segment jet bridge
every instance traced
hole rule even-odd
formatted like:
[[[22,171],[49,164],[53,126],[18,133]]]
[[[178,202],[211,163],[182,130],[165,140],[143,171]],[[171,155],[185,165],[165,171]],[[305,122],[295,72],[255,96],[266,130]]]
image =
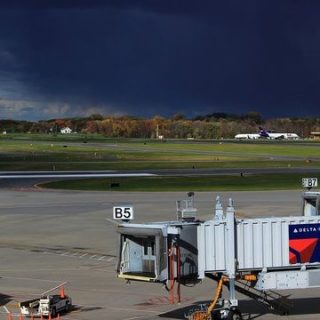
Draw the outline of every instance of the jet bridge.
[[[247,292],[252,297],[252,290],[263,292],[273,290],[298,289],[316,287],[320,287],[320,227],[319,204],[320,192],[307,191],[303,193],[302,214],[288,217],[271,217],[246,219],[236,218],[232,200],[229,200],[228,206],[224,211],[219,197],[217,196],[213,220],[201,221],[196,218],[197,211],[193,206],[193,195],[189,195],[188,200],[177,202],[177,220],[173,221],[144,224],[136,224],[124,223],[118,226],[118,231],[120,240],[118,265],[117,269],[118,277],[123,279],[165,283],[169,288],[174,281],[180,284],[197,283],[207,276],[218,279],[228,278],[229,298],[223,301],[223,310],[231,310],[237,307],[238,303],[235,292],[239,286],[236,282],[243,281],[249,281],[242,293]]]

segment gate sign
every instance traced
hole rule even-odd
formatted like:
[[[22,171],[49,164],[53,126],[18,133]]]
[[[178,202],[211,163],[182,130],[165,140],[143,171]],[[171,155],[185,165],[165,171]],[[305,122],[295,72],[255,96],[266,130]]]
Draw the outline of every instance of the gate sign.
[[[117,206],[113,207],[113,219],[118,220],[133,220],[134,218],[134,211],[132,206]]]
[[[307,263],[320,262],[320,224],[318,223],[316,224],[305,224],[289,225],[289,264],[303,263]]]
[[[305,188],[313,188],[318,186],[318,179],[316,178],[302,178],[302,186]]]

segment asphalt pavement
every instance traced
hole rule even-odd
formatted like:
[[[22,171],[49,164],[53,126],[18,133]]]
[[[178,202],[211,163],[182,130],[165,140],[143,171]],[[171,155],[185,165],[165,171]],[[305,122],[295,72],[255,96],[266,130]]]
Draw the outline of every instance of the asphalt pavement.
[[[36,297],[42,293],[66,281],[65,291],[72,297],[75,305],[71,313],[62,315],[62,319],[78,320],[101,319],[128,320],[183,319],[185,313],[199,303],[210,301],[216,284],[207,279],[194,287],[182,287],[182,303],[170,305],[167,291],[159,284],[136,282],[128,283],[116,277],[115,266],[117,261],[118,245],[115,223],[112,219],[112,206],[126,203],[132,204],[135,209],[135,223],[176,219],[175,200],[185,198],[187,194],[178,192],[132,192],[91,192],[39,190],[31,189],[20,191],[3,188],[0,194],[0,221],[1,225],[0,242],[0,280],[1,296],[0,319],[7,319],[7,312],[13,312],[14,319],[18,319],[17,302]],[[219,192],[225,206],[229,197],[234,198],[237,215],[243,217],[297,215],[301,214],[301,191],[273,191],[269,192]],[[294,305],[289,316],[280,316],[249,298],[239,295],[240,307],[246,318],[257,319],[317,319],[320,315],[320,301],[318,289],[286,291]],[[214,201],[218,193],[214,192],[200,192],[195,194],[195,204],[198,209],[198,216],[202,219],[210,219],[213,214]]]
[[[31,188],[37,184],[51,181],[86,178],[127,177],[167,176],[179,176],[183,177],[194,176],[236,175],[270,174],[300,173],[308,175],[320,173],[320,168],[303,168],[299,167],[277,168],[234,168],[201,169],[194,167],[189,169],[172,169],[144,170],[118,171],[114,170],[96,171],[30,171],[26,172],[20,171],[0,171],[0,188]]]

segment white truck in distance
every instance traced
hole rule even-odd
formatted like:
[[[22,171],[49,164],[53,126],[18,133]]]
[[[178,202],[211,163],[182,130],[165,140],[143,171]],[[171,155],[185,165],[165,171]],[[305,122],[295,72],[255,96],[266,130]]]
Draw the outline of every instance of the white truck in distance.
[[[72,305],[72,301],[70,297],[66,295],[62,298],[61,295],[49,295],[36,299],[28,300],[23,302],[19,302],[19,306],[22,314],[26,316],[50,316],[55,317],[58,313],[71,311]]]

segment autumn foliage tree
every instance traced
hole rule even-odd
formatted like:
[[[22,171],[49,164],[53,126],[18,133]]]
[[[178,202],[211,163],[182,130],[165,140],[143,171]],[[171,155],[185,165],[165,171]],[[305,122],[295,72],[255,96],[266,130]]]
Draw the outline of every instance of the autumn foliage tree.
[[[320,131],[320,118],[283,118],[263,120],[260,114],[256,112],[251,112],[244,115],[231,115],[224,113],[214,113],[202,116],[198,116],[192,119],[188,119],[182,114],[176,114],[170,118],[166,118],[158,116],[148,119],[139,118],[130,116],[103,116],[99,114],[94,114],[86,118],[50,119],[52,120],[34,122],[11,120],[0,120],[0,130],[10,133],[20,132],[43,133],[59,133],[61,128],[66,127],[70,127],[74,132],[90,134],[100,134],[112,138],[139,138],[150,139],[162,136],[165,138],[180,139],[186,139],[190,138],[199,139],[211,139],[232,138],[239,133],[254,133],[259,132],[259,127],[263,127],[268,130],[280,132],[289,132],[296,133],[302,137],[308,137],[312,131]]]

